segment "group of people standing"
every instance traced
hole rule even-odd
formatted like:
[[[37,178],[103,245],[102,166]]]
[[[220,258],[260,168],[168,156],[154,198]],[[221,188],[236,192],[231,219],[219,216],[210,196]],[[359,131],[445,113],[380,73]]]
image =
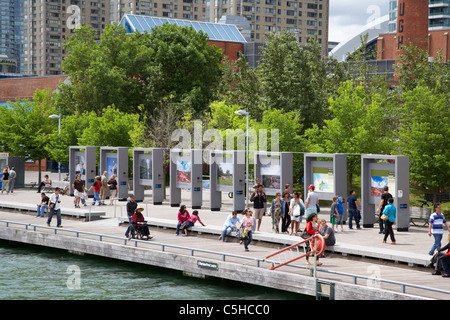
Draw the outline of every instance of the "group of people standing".
[[[9,167],[8,165],[3,169],[3,174],[1,180],[2,185],[1,188],[2,195],[5,190],[6,192],[7,193],[13,193],[16,176],[16,172],[13,167]]]
[[[113,174],[108,180],[107,175],[107,171],[104,171],[101,176],[96,176],[93,183],[89,189],[86,188],[84,182],[81,178],[81,174],[77,174],[74,181],[72,185],[73,186],[75,199],[74,204],[76,208],[80,208],[80,203],[85,206],[86,206],[85,200],[87,199],[87,192],[93,189],[94,195],[92,206],[98,201],[98,205],[105,205],[105,201],[108,196],[108,190],[109,194],[110,205],[113,205],[117,192],[117,183],[116,176]]]

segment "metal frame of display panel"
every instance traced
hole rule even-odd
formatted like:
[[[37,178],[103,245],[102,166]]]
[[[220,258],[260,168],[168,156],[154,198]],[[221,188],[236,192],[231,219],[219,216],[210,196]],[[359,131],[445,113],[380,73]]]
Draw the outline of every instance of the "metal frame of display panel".
[[[81,173],[81,177],[84,182],[87,189],[91,186],[94,181],[96,174],[96,153],[97,147],[93,146],[71,146],[69,149],[69,192],[72,197],[74,193],[72,185],[75,178],[76,174]],[[93,192],[92,190],[88,192],[88,195],[93,196]]]
[[[320,200],[332,200],[334,196],[339,196],[341,197],[344,209],[344,222],[347,218],[347,207],[346,203],[347,193],[347,158],[346,154],[335,154],[313,153],[304,153],[304,197],[306,201],[308,193],[308,186],[312,184],[316,186],[315,191],[318,195]],[[317,158],[331,158],[333,161],[318,161]],[[321,179],[319,184],[317,187],[314,178]],[[326,191],[321,191],[321,185],[324,189]]]
[[[192,209],[201,209],[202,203],[202,167],[203,161],[202,156],[203,154],[201,149],[171,149],[170,154],[170,203],[172,207],[178,207],[181,203],[181,189],[185,188],[191,190],[191,205]]]
[[[256,151],[254,157],[254,179],[259,178],[263,186],[264,192],[268,195],[274,195],[278,192],[282,193],[286,184],[290,185],[289,193],[292,193],[293,183],[293,153],[287,152],[266,152]],[[263,157],[266,159],[262,161]]]
[[[164,150],[159,148],[133,148],[133,190],[136,201],[140,202],[144,200],[144,194],[145,186],[151,186],[152,192],[153,205],[162,205],[164,198],[165,183],[164,166],[164,156],[163,154]],[[145,162],[141,166],[141,161]]]
[[[409,156],[379,155],[370,155],[362,155],[361,160],[361,198],[363,227],[370,228],[374,226],[376,214],[376,209],[381,199],[382,189],[386,183],[389,187],[389,192],[394,198],[394,205],[397,210],[396,226],[398,231],[408,231],[410,222],[409,193]],[[393,161],[393,163],[378,163],[376,160]]]
[[[233,192],[233,211],[242,212],[245,208],[245,157],[245,151],[218,151],[214,150],[210,152],[210,193],[211,211],[220,211],[222,203],[222,192]],[[219,170],[225,171],[223,170],[231,171],[231,180],[229,175],[219,177]]]
[[[99,175],[102,175],[104,171],[107,171],[107,176],[108,180],[111,175],[114,174],[116,175],[117,185],[117,198],[121,200],[126,200],[128,197],[128,147],[100,147],[100,158]]]

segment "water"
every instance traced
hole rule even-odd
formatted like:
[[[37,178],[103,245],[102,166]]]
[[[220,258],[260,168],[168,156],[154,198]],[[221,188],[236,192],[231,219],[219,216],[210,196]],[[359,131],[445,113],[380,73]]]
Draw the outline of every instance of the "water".
[[[21,300],[45,300],[50,299],[63,300],[118,300],[137,299],[166,300],[182,300],[186,299],[201,300],[238,299],[263,300],[310,299],[305,296],[273,289],[213,278],[201,279],[184,276],[178,271],[88,255],[80,256],[61,250],[44,247],[20,244],[11,244],[6,241],[0,240],[0,300],[16,299]]]

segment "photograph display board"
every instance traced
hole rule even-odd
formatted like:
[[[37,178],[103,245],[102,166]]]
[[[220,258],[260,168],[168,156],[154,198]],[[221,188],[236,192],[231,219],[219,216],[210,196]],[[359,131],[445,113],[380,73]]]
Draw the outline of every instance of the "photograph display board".
[[[308,188],[311,184],[315,186],[315,193],[317,193],[320,200],[332,200],[334,196],[341,197],[344,209],[344,222],[347,218],[347,210],[346,199],[348,195],[347,192],[347,158],[346,154],[333,154],[311,153],[305,153],[304,158],[304,202],[308,194]],[[319,161],[318,158],[329,158],[329,161]]]
[[[240,212],[245,209],[245,151],[217,151],[215,150],[210,152],[210,191],[211,211],[220,211],[222,204],[222,192],[231,192],[233,195],[233,210]]]
[[[73,196],[74,191],[72,185],[76,175],[79,174],[81,175],[81,180],[84,181],[85,186],[88,190],[94,181],[96,174],[96,153],[97,147],[93,146],[71,146],[69,149],[69,193]],[[88,196],[93,196],[93,190],[88,192]]]
[[[409,157],[405,156],[379,155],[362,155],[361,160],[361,198],[363,227],[373,227],[378,218],[376,210],[381,200],[381,196],[384,191],[384,187],[388,185],[388,192],[394,197],[394,205],[397,210],[396,226],[398,231],[408,231],[410,222],[409,201]]]
[[[153,204],[157,205],[161,205],[164,199],[165,178],[164,173],[164,166],[163,149],[157,148],[133,148],[133,190],[136,201],[143,201],[145,188],[146,186],[150,186],[152,190],[152,196]]]
[[[283,192],[285,184],[290,184],[290,192],[292,192],[293,176],[293,154],[288,152],[283,152],[279,153],[275,152],[255,152],[255,157],[254,161],[255,165],[254,174],[254,178],[260,178],[264,191],[268,195],[274,195],[278,192]]]
[[[171,149],[170,154],[170,200],[172,208],[181,205],[181,189],[189,189],[191,193],[191,205],[193,209],[201,209],[202,201],[202,149],[192,149],[188,150],[184,149]]]
[[[117,184],[117,198],[124,200],[128,198],[128,147],[100,147],[100,164],[99,175],[102,175],[106,170],[107,174],[107,180],[109,180],[113,174],[116,176]]]

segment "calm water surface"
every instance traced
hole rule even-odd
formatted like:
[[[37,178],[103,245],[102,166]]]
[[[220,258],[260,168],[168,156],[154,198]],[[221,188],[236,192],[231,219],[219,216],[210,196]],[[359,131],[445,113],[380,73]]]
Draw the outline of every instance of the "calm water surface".
[[[44,247],[10,243],[0,240],[0,300],[16,299],[25,300],[31,299],[108,300],[138,299],[171,300],[193,299],[198,300],[241,299],[268,299],[272,300],[283,299],[309,299],[302,295],[229,281],[214,278],[204,279],[193,278],[184,276],[178,271],[93,256],[80,256],[71,254],[66,251]]]

